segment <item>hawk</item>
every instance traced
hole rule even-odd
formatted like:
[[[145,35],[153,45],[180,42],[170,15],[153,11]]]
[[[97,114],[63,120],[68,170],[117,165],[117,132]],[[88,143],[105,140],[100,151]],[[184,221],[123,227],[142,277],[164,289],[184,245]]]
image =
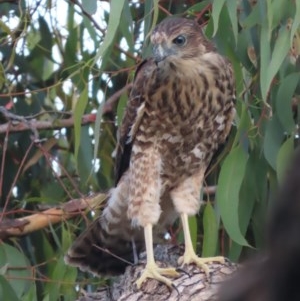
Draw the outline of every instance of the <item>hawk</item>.
[[[137,69],[132,89],[119,132],[116,161],[116,186],[110,192],[106,207],[101,214],[75,242],[66,255],[66,262],[97,274],[115,274],[123,272],[129,260],[146,245],[147,260],[145,270],[137,281],[138,288],[148,278],[153,278],[170,286],[173,282],[168,278],[179,276],[175,268],[159,268],[155,262],[153,251],[153,242],[179,215],[183,226],[185,249],[183,256],[179,258],[179,265],[195,263],[208,274],[207,262],[214,261],[224,262],[224,257],[204,258],[198,257],[193,248],[189,230],[188,217],[197,214],[201,205],[200,194],[205,172],[215,151],[225,140],[230,131],[235,112],[234,105],[235,93],[233,72],[230,63],[217,52],[213,44],[205,38],[197,22],[184,18],[172,17],[164,20],[153,30],[151,37],[153,48],[153,55],[142,63]]]

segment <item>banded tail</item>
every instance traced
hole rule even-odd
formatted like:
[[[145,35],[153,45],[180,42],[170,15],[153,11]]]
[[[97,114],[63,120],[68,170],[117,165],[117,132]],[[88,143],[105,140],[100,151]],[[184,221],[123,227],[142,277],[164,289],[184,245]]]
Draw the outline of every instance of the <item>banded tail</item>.
[[[141,228],[132,228],[131,223],[127,217],[127,188],[121,185],[113,190],[108,200],[108,204],[100,217],[90,224],[88,228],[77,238],[65,256],[65,263],[78,267],[82,270],[91,272],[100,275],[115,275],[123,273],[127,265],[134,262],[134,252],[139,253],[144,245],[143,232]],[[132,243],[134,240],[136,250],[134,250]]]

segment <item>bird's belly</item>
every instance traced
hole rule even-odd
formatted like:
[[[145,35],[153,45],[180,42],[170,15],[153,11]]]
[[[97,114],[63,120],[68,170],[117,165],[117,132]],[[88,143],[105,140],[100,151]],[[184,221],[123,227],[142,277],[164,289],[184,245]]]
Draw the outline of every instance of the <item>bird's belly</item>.
[[[207,150],[208,144],[205,145],[201,140],[195,139],[191,139],[194,137],[190,137],[190,139],[186,139],[181,136],[173,136],[167,140],[162,141],[160,150],[162,161],[162,172],[161,177],[163,186],[170,188],[198,171],[199,169],[204,167],[208,165],[211,158],[212,152]]]

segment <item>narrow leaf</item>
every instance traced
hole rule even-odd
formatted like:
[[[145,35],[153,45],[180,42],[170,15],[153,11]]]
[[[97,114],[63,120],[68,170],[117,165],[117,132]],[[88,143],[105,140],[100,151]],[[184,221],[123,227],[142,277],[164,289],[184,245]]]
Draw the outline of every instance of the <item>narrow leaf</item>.
[[[296,73],[292,73],[283,78],[280,84],[276,97],[276,111],[279,119],[285,130],[290,134],[295,128],[295,124],[292,109],[292,98],[294,94],[295,90],[297,86],[300,81],[300,72]]]
[[[282,183],[282,182],[286,175],[287,167],[289,166],[290,162],[294,149],[294,137],[292,136],[283,143],[278,153],[277,160],[277,177],[278,181]]]
[[[215,212],[211,204],[208,202],[204,210],[203,221],[204,235],[202,252],[202,256],[205,257],[215,256],[216,255],[216,251],[218,239],[218,224]]]
[[[91,15],[95,13],[97,9],[97,1],[93,0],[82,0],[82,7],[84,8],[85,12],[89,14],[90,15]]]
[[[186,14],[190,15],[194,15],[194,14],[199,12],[203,10],[210,2],[210,0],[204,0],[199,3],[193,5],[186,10]]]
[[[297,31],[298,29],[299,31],[300,21],[300,1],[295,1],[296,9],[295,15],[293,21],[292,28],[291,28],[290,45],[294,44],[293,43],[293,39]]]
[[[244,177],[246,164],[248,159],[248,154],[242,149],[241,144],[231,151],[225,160],[222,166],[219,177],[218,183],[217,196],[217,200],[219,207],[221,217],[225,228],[229,235],[231,239],[238,243],[238,244],[248,246],[248,244],[241,232],[239,224],[239,214],[238,210],[239,206],[239,193],[242,182]]]
[[[215,35],[218,29],[219,21],[220,14],[226,0],[220,0],[216,1],[213,1],[212,10],[212,16],[214,27],[213,37]]]
[[[227,1],[227,6],[228,12],[232,27],[233,34],[235,39],[235,43],[237,43],[238,31],[238,24],[237,15],[238,3],[239,2],[235,1],[230,0],[232,1]]]
[[[102,119],[103,111],[104,102],[102,102],[98,108],[97,111],[95,124],[94,129],[94,139],[95,137],[94,150],[93,159],[95,160],[97,157],[98,150],[100,138],[100,132]]]
[[[262,183],[256,183],[261,180],[259,179],[260,174],[264,175],[266,171],[263,169],[264,165],[258,157],[256,153],[252,151],[249,156],[246,166],[245,174],[242,185],[240,190],[239,197],[240,198],[238,211],[239,213],[239,223],[240,229],[242,234],[245,235],[248,228],[253,211],[254,205],[257,199],[257,195],[256,190],[260,189],[259,185]],[[232,261],[237,262],[239,258],[243,248],[242,246],[232,241],[229,252],[228,256]]]
[[[0,300],[18,301],[19,301],[19,299],[11,286],[7,280],[1,275],[0,276]]]
[[[116,33],[121,19],[121,16],[125,2],[125,0],[113,0],[111,1],[110,2],[110,13],[108,25],[107,30],[104,40],[99,49],[95,57],[93,65],[100,59],[104,56],[105,52],[106,52],[113,42]]]
[[[290,32],[285,25],[284,25],[278,33],[278,37],[276,40],[272,54],[271,60],[268,68],[267,85],[267,89],[268,89],[274,77],[278,71],[280,67],[290,48]]]
[[[283,129],[278,119],[277,115],[274,115],[273,117],[267,124],[264,140],[264,145],[263,143],[264,150],[264,154],[266,159],[273,169],[276,170],[276,165],[277,155],[283,139]]]
[[[268,38],[268,28],[266,23],[265,21],[261,28],[260,45],[260,60],[261,58],[260,65],[260,83],[262,98],[265,102],[266,101],[267,95],[269,88],[271,82],[268,82],[268,75],[269,77],[268,70],[269,64],[271,56],[271,52],[270,45]]]
[[[81,139],[80,140],[81,132],[81,125],[82,117],[84,113],[88,100],[88,92],[87,85],[82,92],[75,106],[74,113],[74,125],[75,145],[75,161],[77,162],[79,147]]]

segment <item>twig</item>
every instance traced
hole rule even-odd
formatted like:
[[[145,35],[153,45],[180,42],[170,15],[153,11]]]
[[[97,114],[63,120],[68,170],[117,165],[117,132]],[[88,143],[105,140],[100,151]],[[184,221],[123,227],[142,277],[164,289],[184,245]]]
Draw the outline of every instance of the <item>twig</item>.
[[[66,127],[70,127],[74,126],[74,119],[75,118],[71,117],[67,119],[61,119],[53,121],[46,121],[28,120],[24,118],[22,121],[18,120],[14,121],[12,124],[8,123],[2,124],[0,126],[0,134],[6,133],[6,132],[9,126],[9,132],[19,132],[31,130],[31,131],[34,129],[39,130],[50,129],[54,130],[55,129],[60,129]],[[96,114],[86,114],[88,115],[83,115],[81,122],[82,126],[83,125],[95,122],[96,116]]]
[[[6,155],[8,143],[9,127],[7,127],[7,129],[4,141],[2,156],[2,159],[0,173],[0,197],[2,197],[2,191],[4,176],[4,170]]]
[[[123,93],[127,92],[126,91],[131,89],[133,85],[133,83],[129,83],[122,88],[116,92],[110,97],[108,98],[103,107],[102,113],[105,114],[110,112],[113,111],[113,108],[115,104]]]
[[[0,216],[0,222],[1,222],[4,216],[3,214],[6,210],[8,206],[9,201],[13,191],[13,187],[15,187],[17,180],[24,165],[30,152],[30,151],[34,144],[34,141],[32,141],[25,153],[20,164],[17,172],[11,185],[11,190],[10,188],[9,192],[6,197],[5,203],[2,210],[2,214]]]

